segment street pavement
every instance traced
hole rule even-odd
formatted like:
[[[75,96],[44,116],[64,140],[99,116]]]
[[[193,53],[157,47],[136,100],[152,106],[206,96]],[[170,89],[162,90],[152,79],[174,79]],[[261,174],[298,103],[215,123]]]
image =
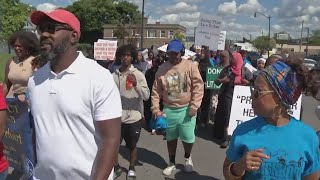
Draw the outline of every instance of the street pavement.
[[[166,177],[162,175],[162,171],[167,165],[168,157],[167,152],[166,141],[162,138],[164,136],[152,135],[143,129],[138,146],[138,162],[136,167],[137,175],[137,180],[210,180],[223,179],[222,166],[225,156],[226,149],[220,149],[218,144],[214,143],[211,137],[212,131],[212,124],[208,128],[198,128],[196,131],[196,141],[193,149],[192,156],[195,171],[192,173],[183,173],[184,159],[184,152],[180,140],[178,146],[176,159],[177,169],[172,175]],[[320,129],[320,120],[318,120],[314,112],[316,105],[318,105],[317,101],[310,97],[303,97],[302,102],[303,111],[302,114],[302,121],[311,126],[316,130]],[[119,154],[119,161],[124,170],[127,171],[129,164],[126,159],[129,153],[122,143]],[[117,180],[126,180],[126,173],[123,173]],[[17,176],[9,176],[6,180],[18,180]]]
[[[162,175],[162,170],[166,167],[168,159],[166,143],[162,136],[152,135],[144,130],[142,131],[138,147],[138,165],[136,166],[137,176],[137,180],[171,180],[175,179],[180,180],[208,180],[223,179],[222,167],[225,156],[226,149],[220,149],[218,144],[214,143],[211,137],[212,131],[212,126],[205,128],[198,128],[196,131],[196,141],[193,149],[192,156],[195,171],[192,173],[183,173],[184,157],[184,151],[181,142],[179,142],[176,157],[177,169],[173,174],[167,177]],[[311,126],[316,130],[320,129],[320,120],[318,120],[314,112],[315,108],[319,103],[310,97],[303,97],[302,104],[303,109],[302,116],[302,121]],[[122,143],[119,155],[119,159],[120,165],[126,169],[128,169],[129,164],[127,160],[128,154],[127,150]],[[124,173],[117,179],[122,180],[126,180],[126,173]]]

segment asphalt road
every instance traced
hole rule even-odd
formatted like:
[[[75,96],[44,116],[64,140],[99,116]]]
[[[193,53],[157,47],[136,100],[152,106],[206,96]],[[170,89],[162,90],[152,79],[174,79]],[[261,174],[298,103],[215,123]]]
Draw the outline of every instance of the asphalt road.
[[[192,173],[184,173],[182,169],[184,165],[184,151],[181,143],[179,141],[176,159],[177,169],[171,176],[167,177],[162,175],[162,171],[167,165],[168,158],[167,155],[166,142],[162,136],[151,135],[143,129],[138,146],[138,162],[136,167],[137,175],[137,180],[171,180],[175,179],[180,180],[208,180],[223,179],[222,166],[225,156],[226,149],[220,149],[218,145],[211,139],[212,130],[212,126],[205,128],[200,128],[196,130],[196,142],[193,149],[192,157],[195,171]],[[320,129],[320,120],[318,120],[314,112],[316,105],[319,103],[310,97],[304,97],[302,101],[303,112],[302,113],[302,120],[307,124],[313,127],[315,130]],[[128,157],[128,151],[122,144],[119,154],[119,162],[126,172],[130,163],[125,159]],[[124,173],[117,179],[122,180],[126,180],[126,173]],[[6,180],[17,180],[17,176],[9,176]]]
[[[139,160],[138,164],[136,168],[137,174],[137,180],[171,180],[175,179],[180,180],[208,180],[223,179],[222,166],[225,156],[226,149],[220,149],[218,145],[211,139],[212,127],[196,129],[196,142],[194,146],[192,156],[195,172],[188,174],[183,172],[184,158],[184,151],[181,142],[179,142],[176,159],[178,169],[171,176],[167,177],[162,175],[162,171],[166,166],[168,159],[167,155],[166,142],[162,136],[151,135],[143,129],[140,140],[138,152]],[[318,120],[314,112],[315,108],[318,103],[317,101],[310,97],[303,97],[302,104],[303,109],[302,116],[302,121],[311,126],[316,130],[320,128],[320,120]],[[127,150],[126,150],[122,144],[119,157],[120,165],[127,170],[129,165],[126,159],[127,155]],[[126,180],[126,173],[125,173],[117,179],[122,180]]]

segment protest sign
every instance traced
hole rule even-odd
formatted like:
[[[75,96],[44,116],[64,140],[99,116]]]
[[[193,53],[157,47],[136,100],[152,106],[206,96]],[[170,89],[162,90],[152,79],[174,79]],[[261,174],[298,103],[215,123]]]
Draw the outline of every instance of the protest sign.
[[[221,31],[222,20],[221,17],[217,17],[209,15],[203,15],[203,13],[200,17],[197,28],[196,27],[195,44],[196,46],[200,46],[204,45],[209,47],[211,49],[217,49],[218,47],[218,43]]]
[[[94,42],[94,59],[97,60],[113,60],[115,59],[115,55],[117,48],[117,41],[103,40],[98,40],[98,42]]]
[[[217,50],[223,50],[221,51],[225,50],[226,36],[226,31],[221,31],[219,39],[218,44]]]
[[[142,51],[142,54],[145,60],[149,59],[148,58],[148,49],[146,49]]]
[[[218,68],[208,67],[207,69],[206,76],[206,80],[205,85],[206,89],[220,89],[221,85],[217,86],[214,82],[218,77],[218,76],[223,68]]]
[[[186,59],[187,58],[192,57],[196,55],[196,53],[191,51],[187,49],[185,49],[185,54],[182,58]],[[158,48],[157,49],[161,51],[166,52],[167,50],[167,48],[168,44],[166,44]]]
[[[246,63],[245,66],[248,70],[252,73],[258,70],[255,68],[250,64]]]
[[[28,109],[28,105],[19,101],[18,99],[14,98],[6,98],[8,118],[7,123],[7,128],[4,135],[3,140],[5,150],[4,151],[5,156],[6,156],[10,166],[11,167],[23,173],[23,177],[27,178],[32,176],[33,172],[34,157],[34,153],[32,140],[32,131],[30,122],[30,118]]]
[[[168,44],[166,44],[158,48],[158,50],[165,52],[167,51],[167,48]]]
[[[252,101],[250,97],[251,97],[250,87],[248,86],[235,86],[234,91],[232,103],[231,113],[230,118],[228,130],[228,134],[231,135],[238,125],[253,118],[257,116],[255,115],[251,105]],[[289,114],[297,119],[300,119],[301,107],[302,96],[300,96],[296,104],[292,105],[289,110],[288,112]]]
[[[200,19],[199,18],[197,29],[206,30],[207,30],[214,33],[220,34],[221,30],[222,22],[222,18],[220,17],[210,15],[206,14],[201,14]]]

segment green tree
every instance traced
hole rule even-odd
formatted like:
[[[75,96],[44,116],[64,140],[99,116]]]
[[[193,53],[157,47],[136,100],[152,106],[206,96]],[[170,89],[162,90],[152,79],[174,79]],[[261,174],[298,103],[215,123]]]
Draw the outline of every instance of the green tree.
[[[103,38],[103,25],[108,24],[115,24],[119,26],[123,26],[124,24],[133,23],[140,21],[141,17],[138,8],[135,4],[124,1],[118,2],[111,0],[79,0],[74,3],[66,8],[68,10],[72,12],[77,16],[81,23],[81,30],[82,34],[80,42],[91,43],[91,44],[99,38]]]
[[[268,50],[276,47],[276,43],[275,39],[271,38],[269,42],[269,40],[268,36],[261,36],[257,37],[253,42],[253,44],[260,52],[261,55],[264,51],[268,51]]]
[[[177,39],[181,41],[183,45],[186,45],[186,39],[185,34],[181,33],[175,33],[174,35],[174,39]]]
[[[33,9],[33,8],[17,0],[0,0],[0,5],[1,3],[0,10],[0,41],[6,41],[14,32],[22,30],[27,20],[28,16]]]
[[[310,45],[320,45],[320,29],[316,30],[315,29],[312,33],[311,37],[310,38]]]

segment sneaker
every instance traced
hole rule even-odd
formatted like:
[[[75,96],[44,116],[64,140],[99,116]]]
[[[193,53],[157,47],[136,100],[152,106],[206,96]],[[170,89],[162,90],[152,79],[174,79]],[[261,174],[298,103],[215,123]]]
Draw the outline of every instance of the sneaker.
[[[117,167],[119,168],[115,167],[114,170],[114,178],[112,179],[116,179],[121,176],[121,175],[123,171],[121,167]]]
[[[172,172],[176,170],[176,166],[173,164],[172,164],[167,167],[167,168],[163,170],[163,174],[167,176],[171,175]]]
[[[136,178],[136,172],[133,170],[129,170],[127,176],[127,180],[135,180]]]
[[[185,162],[184,171],[188,173],[193,172],[193,163],[191,157],[191,155],[189,158],[185,158]]]
[[[151,135],[155,135],[156,134],[156,130],[154,129],[152,129],[151,134]]]

